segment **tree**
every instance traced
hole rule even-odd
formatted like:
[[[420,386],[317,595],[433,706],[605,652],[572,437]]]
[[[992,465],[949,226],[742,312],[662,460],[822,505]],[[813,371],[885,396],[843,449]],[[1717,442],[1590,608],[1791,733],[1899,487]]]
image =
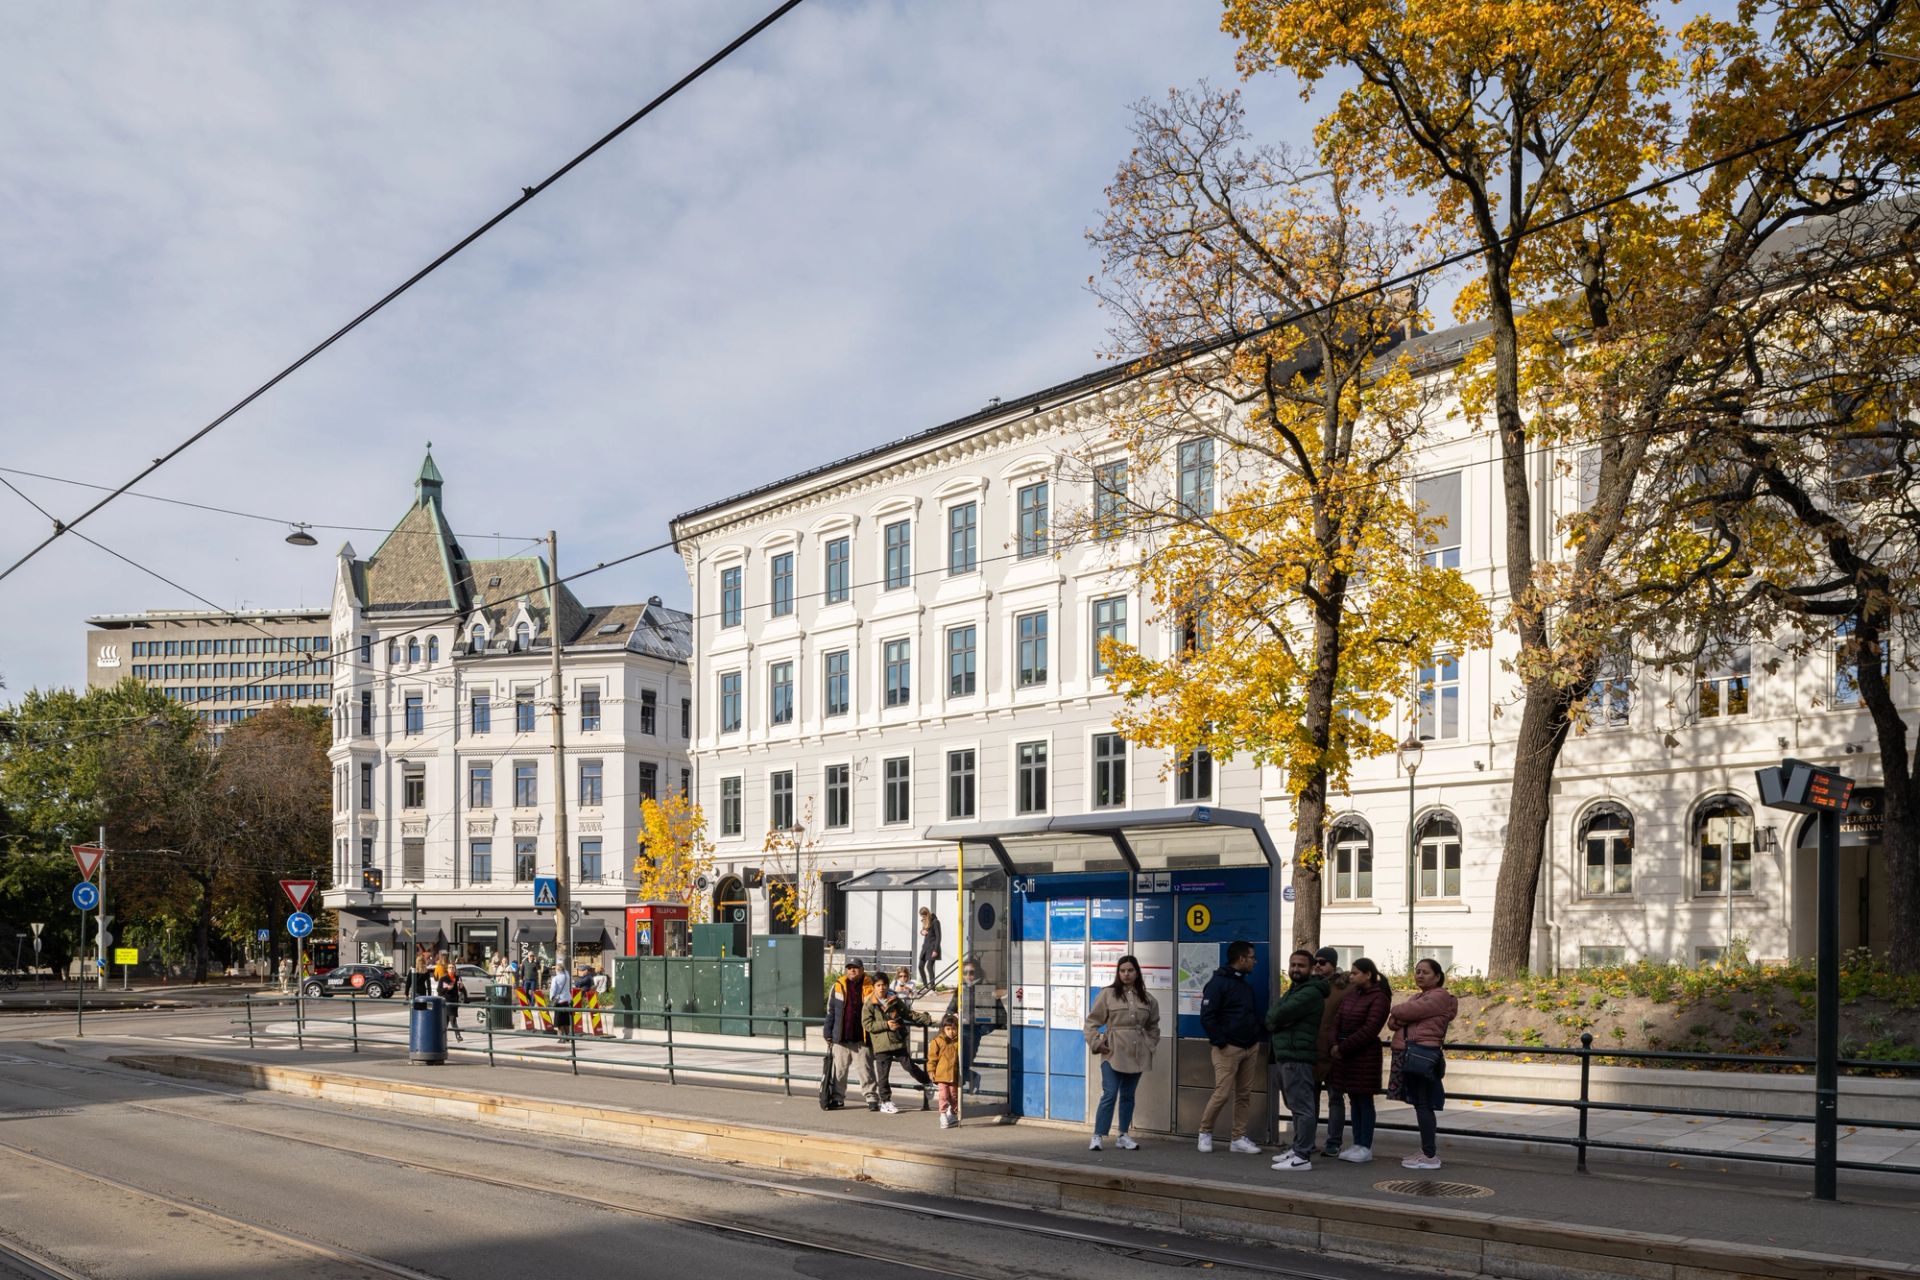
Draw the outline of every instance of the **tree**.
[[[763,851],[769,862],[766,878],[770,912],[773,921],[788,926],[796,933],[805,934],[809,927],[824,919],[823,888],[819,870],[818,838],[811,833],[814,815],[812,797],[807,797],[798,823],[788,828],[770,828],[763,841]]]
[[[1500,451],[1506,567],[1522,704],[1493,922],[1490,972],[1506,977],[1527,967],[1554,769],[1606,651],[1643,625],[1634,610],[1667,611],[1733,563],[1723,554],[1669,564],[1641,538],[1686,491],[1661,464],[1661,443],[1684,431],[1689,356],[1729,303],[1751,289],[1750,267],[1772,237],[1813,215],[1839,188],[1821,166],[1841,137],[1884,134],[1891,121],[1869,117],[1822,125],[1913,81],[1912,71],[1868,55],[1878,41],[1913,24],[1911,9],[1892,0],[1789,0],[1769,8],[1744,0],[1735,21],[1696,20],[1677,38],[1661,27],[1648,0],[1575,0],[1466,7],[1453,0],[1228,0],[1224,27],[1239,38],[1242,71],[1289,70],[1310,84],[1336,67],[1358,74],[1321,129],[1363,158],[1376,191],[1408,187],[1432,198],[1436,223],[1476,249],[1480,274],[1462,295],[1462,310],[1491,324],[1470,406],[1492,418]],[[1595,444],[1594,497],[1563,555],[1538,553],[1530,457],[1545,444]],[[1673,188],[1618,203],[1649,171],[1734,156],[1685,190],[1699,207],[1685,210]],[[1791,144],[1748,152],[1756,144],[1805,128]]]
[[[285,931],[272,925],[284,919],[290,906],[278,885],[281,878],[312,878],[324,887],[330,874],[332,767],[327,755],[331,731],[325,709],[276,704],[226,730],[214,754],[218,823],[234,836],[237,850],[230,896],[218,905],[223,934],[234,941],[251,937],[258,926],[270,927],[269,964],[277,962]]]
[[[1096,291],[1115,318],[1115,353],[1145,371],[1130,402],[1114,414],[1113,440],[1092,442],[1086,461],[1097,499],[1075,533],[1140,555],[1133,571],[1177,642],[1164,659],[1110,640],[1103,654],[1127,706],[1114,722],[1130,740],[1169,749],[1179,769],[1242,755],[1282,768],[1295,803],[1293,938],[1298,946],[1318,945],[1328,789],[1343,785],[1351,759],[1390,750],[1397,740],[1385,720],[1394,695],[1435,652],[1484,642],[1488,612],[1469,583],[1421,553],[1431,532],[1412,502],[1407,462],[1428,417],[1423,386],[1405,360],[1386,356],[1420,321],[1420,290],[1380,288],[1407,260],[1417,237],[1391,220],[1368,221],[1357,211],[1346,157],[1251,146],[1238,96],[1202,89],[1135,106],[1135,145],[1109,189],[1109,214],[1094,235],[1105,269]],[[1125,482],[1110,467],[1114,442],[1124,448]]]
[[[707,838],[704,812],[684,794],[673,793],[664,802],[649,798],[642,802],[643,832],[632,869],[638,880],[633,889],[639,901],[685,902],[691,922],[704,922],[710,918],[712,900],[704,891],[714,866],[714,844]]]

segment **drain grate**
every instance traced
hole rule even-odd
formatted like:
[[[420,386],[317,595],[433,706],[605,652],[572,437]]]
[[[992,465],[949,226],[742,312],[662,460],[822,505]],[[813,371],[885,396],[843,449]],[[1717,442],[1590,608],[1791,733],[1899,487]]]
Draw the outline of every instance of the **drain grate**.
[[[1492,1196],[1494,1192],[1491,1188],[1459,1182],[1406,1179],[1395,1179],[1374,1184],[1374,1190],[1388,1193],[1428,1198],[1480,1198]]]

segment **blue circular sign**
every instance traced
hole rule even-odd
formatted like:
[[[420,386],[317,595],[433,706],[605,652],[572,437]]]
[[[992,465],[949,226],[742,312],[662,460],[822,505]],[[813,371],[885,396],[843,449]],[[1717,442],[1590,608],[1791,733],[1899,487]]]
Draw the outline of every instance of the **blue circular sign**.
[[[313,930],[313,921],[311,916],[303,912],[294,912],[287,917],[286,925],[288,933],[295,938],[303,938],[310,935]]]
[[[72,899],[76,907],[82,911],[93,910],[99,903],[99,890],[91,881],[84,881],[75,885],[72,894]]]

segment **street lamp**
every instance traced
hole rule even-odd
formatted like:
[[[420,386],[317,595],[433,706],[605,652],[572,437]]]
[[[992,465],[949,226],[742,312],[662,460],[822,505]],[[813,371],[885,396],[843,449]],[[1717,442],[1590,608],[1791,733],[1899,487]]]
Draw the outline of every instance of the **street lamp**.
[[[1410,974],[1414,966],[1416,881],[1417,873],[1417,851],[1415,827],[1415,779],[1424,755],[1424,739],[1411,733],[1397,750],[1399,762],[1408,777],[1409,816],[1406,834],[1407,855],[1406,896],[1408,964]]]
[[[295,523],[290,526],[290,531],[284,540],[289,544],[302,547],[311,547],[317,545],[317,541],[308,531],[312,526],[305,523]]]

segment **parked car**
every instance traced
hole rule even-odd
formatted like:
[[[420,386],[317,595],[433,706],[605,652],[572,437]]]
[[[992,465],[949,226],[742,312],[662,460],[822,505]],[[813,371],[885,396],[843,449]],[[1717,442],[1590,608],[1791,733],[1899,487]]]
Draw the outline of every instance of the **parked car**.
[[[399,975],[390,967],[365,964],[349,964],[335,967],[323,976],[309,976],[302,985],[303,994],[309,997],[333,996],[338,994],[359,995],[381,1000],[400,990],[402,985]]]
[[[487,989],[493,980],[486,970],[476,965],[463,963],[455,966],[456,974],[461,986],[464,998],[469,1001],[485,1001],[487,993]]]

